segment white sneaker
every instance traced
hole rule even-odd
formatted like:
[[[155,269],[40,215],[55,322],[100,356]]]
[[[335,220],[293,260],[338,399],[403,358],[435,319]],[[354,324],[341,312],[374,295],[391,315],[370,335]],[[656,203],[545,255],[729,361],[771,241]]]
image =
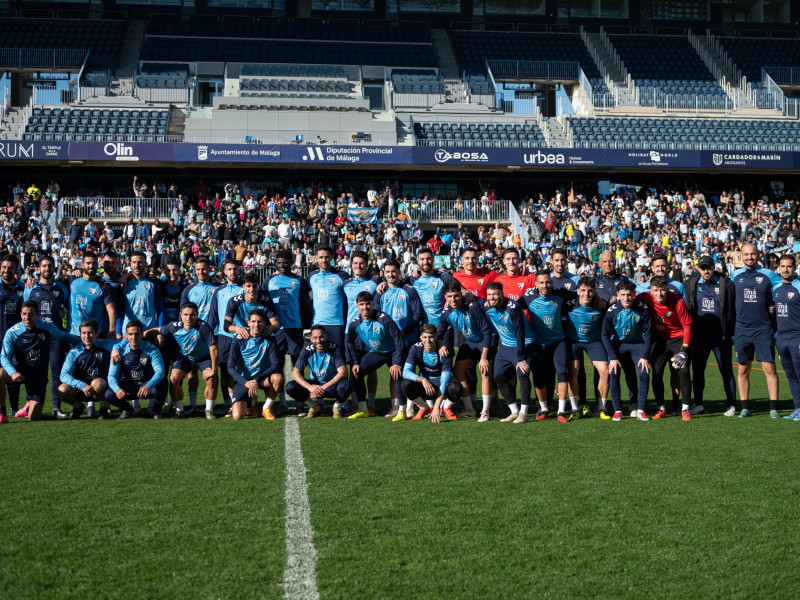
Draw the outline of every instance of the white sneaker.
[[[478,423],[484,423],[489,421],[490,419],[489,415],[483,412],[478,420]]]
[[[515,420],[512,422],[516,424],[525,423],[529,420],[528,419],[527,415],[519,414]]]
[[[637,418],[639,413],[638,409],[632,409],[630,413],[630,416],[633,418]]]
[[[727,411],[722,414],[727,417],[732,417],[736,416],[736,411],[735,407],[731,406]]]
[[[508,416],[502,419],[501,418],[501,422],[513,422],[518,418],[519,414],[517,413],[513,413]]]
[[[697,415],[702,414],[706,411],[703,405],[696,405],[690,411],[691,415]]]
[[[393,418],[398,414],[399,410],[397,409],[392,409],[384,416],[388,418]]]

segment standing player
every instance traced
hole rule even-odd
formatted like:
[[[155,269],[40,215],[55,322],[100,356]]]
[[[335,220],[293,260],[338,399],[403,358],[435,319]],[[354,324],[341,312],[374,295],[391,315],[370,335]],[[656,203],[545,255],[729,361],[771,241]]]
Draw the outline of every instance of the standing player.
[[[502,255],[502,261],[505,268],[505,273],[496,276],[494,280],[502,284],[504,297],[511,300],[519,300],[527,291],[535,286],[536,276],[531,274],[523,274],[520,268],[520,260],[519,251],[515,248],[509,248],[504,251]]]
[[[725,412],[731,416],[736,415],[735,400],[735,380],[732,367],[732,345],[731,340],[735,325],[735,289],[731,279],[714,271],[714,260],[709,256],[702,256],[698,261],[696,270],[686,281],[687,306],[692,317],[692,347],[691,351],[692,363],[694,400],[695,406],[692,410],[692,414],[700,414],[706,411],[703,405],[705,382],[705,371],[709,354],[713,351],[722,379],[723,386],[729,409]]]
[[[232,259],[226,259],[223,264],[223,273],[226,281],[214,290],[211,305],[210,313],[208,322],[217,336],[218,357],[221,376],[219,381],[226,410],[226,416],[230,414],[231,399],[234,383],[228,372],[228,358],[230,345],[236,333],[227,331],[225,317],[229,301],[235,296],[242,293],[243,289],[238,283],[239,277],[239,270],[238,263]]]
[[[652,283],[652,279],[656,277],[664,277],[667,282],[667,290],[678,295],[686,301],[686,292],[684,284],[667,276],[668,266],[668,260],[664,255],[658,254],[651,259],[651,270],[652,274],[650,282],[641,283],[637,284],[636,291],[637,295],[649,291]]]
[[[402,385],[404,395],[421,409],[413,419],[420,420],[430,413],[432,423],[440,422],[440,411],[444,413],[446,419],[451,421],[458,420],[452,409],[452,405],[461,395],[461,385],[452,379],[452,359],[439,355],[436,328],[431,322],[421,325],[420,342],[413,344],[404,363]],[[419,369],[419,375],[414,371]]]
[[[181,299],[183,295],[184,288],[183,279],[181,272],[181,266],[179,261],[171,260],[166,264],[166,277],[163,281],[163,296],[164,322],[172,322],[180,319],[180,315]]]
[[[335,399],[333,407],[333,418],[338,419],[342,417],[341,406],[351,394],[351,387],[348,380],[347,365],[343,349],[336,346],[328,341],[324,326],[313,325],[310,334],[310,344],[304,347],[294,365],[291,382],[286,385],[286,394],[299,403],[314,401],[306,413],[306,418],[313,418],[321,409],[317,400],[327,397]],[[304,371],[307,366],[309,370],[309,377],[305,378]]]
[[[489,415],[491,399],[491,388],[490,375],[497,342],[494,331],[478,299],[468,296],[472,300],[466,305],[461,286],[458,282],[450,282],[445,288],[446,305],[439,322],[437,330],[437,338],[443,342],[439,352],[444,357],[450,357],[455,359],[453,374],[462,387],[462,400],[464,404],[464,416],[475,417],[473,404],[476,400],[477,384],[476,368],[480,369],[482,380],[482,415]],[[458,349],[458,354],[454,354],[454,332],[458,332],[465,339]]]
[[[112,355],[108,378],[109,386],[119,400],[122,411],[119,418],[124,419],[140,413],[140,399],[148,399],[149,414],[156,420],[162,419],[162,408],[166,398],[167,388],[163,359],[158,349],[152,344],[143,340],[143,332],[141,323],[135,319],[126,324],[125,337],[115,345]]]
[[[577,393],[579,368],[583,365],[583,353],[586,352],[599,377],[598,384],[597,414],[603,419],[610,419],[606,412],[606,404],[609,386],[608,377],[608,357],[601,340],[601,333],[604,314],[597,306],[595,300],[595,281],[588,277],[581,277],[578,282],[577,298],[568,301],[568,311],[565,326],[568,343],[570,385],[573,395]]]
[[[307,280],[312,293],[313,311],[313,324],[324,325],[330,341],[340,347],[345,347],[345,325],[344,321],[346,312],[343,284],[348,275],[341,271],[331,268],[333,253],[329,245],[317,245],[316,250],[316,258],[318,269],[309,274]]]
[[[444,289],[447,283],[455,280],[449,272],[434,270],[434,256],[430,248],[421,248],[418,252],[417,260],[419,265],[420,275],[410,277],[412,285],[419,295],[426,317],[426,321],[437,325],[444,306]]]
[[[743,418],[752,416],[749,405],[750,375],[753,359],[760,361],[766,380],[770,404],[770,415],[777,419],[777,400],[779,392],[779,384],[774,361],[775,348],[773,337],[775,325],[772,316],[774,304],[772,289],[782,281],[772,270],[757,267],[758,251],[754,244],[747,243],[742,246],[742,257],[745,267],[734,272],[731,277],[734,283],[735,291],[736,320],[734,345],[737,357],[738,369],[737,379],[742,409],[738,417]],[[733,416],[729,410],[726,416]]]
[[[604,317],[601,338],[609,359],[609,367],[610,391],[614,410],[613,421],[620,421],[622,417],[621,408],[620,370],[626,372],[626,381],[630,380],[627,373],[631,372],[634,377],[638,377],[637,410],[632,416],[643,421],[650,420],[644,410],[649,389],[649,375],[650,371],[649,354],[651,341],[650,332],[651,323],[649,310],[643,302],[635,299],[635,285],[629,281],[622,281],[617,286],[616,295],[617,299],[609,308]]]
[[[186,375],[196,369],[201,372],[205,382],[205,415],[207,419],[212,420],[217,418],[213,411],[218,387],[217,369],[218,365],[218,353],[217,342],[212,329],[207,323],[198,319],[197,307],[194,303],[188,302],[181,307],[180,319],[158,328],[149,330],[144,333],[145,338],[153,338],[159,335],[164,337],[166,354],[172,357],[172,366],[169,377],[169,390],[175,406],[174,420],[184,417],[182,382]]]
[[[783,418],[800,421],[800,282],[797,278],[796,271],[796,258],[792,255],[783,255],[780,260],[778,270],[783,282],[773,289],[777,329],[777,348],[779,356],[787,377],[793,402],[793,412]]]
[[[80,343],[68,352],[60,374],[61,383],[57,391],[59,398],[73,406],[72,419],[78,419],[84,410],[83,402],[86,401],[92,417],[95,403],[104,400],[106,405],[99,409],[99,420],[108,416],[108,404],[118,405],[116,395],[109,389],[107,380],[110,367],[111,352],[116,344],[116,340],[98,340],[99,324],[93,319],[89,319],[80,325]]]
[[[267,336],[267,315],[262,309],[256,308],[249,312],[247,337],[237,336],[232,343],[228,360],[228,370],[236,382],[232,398],[232,414],[234,419],[238,420],[245,416],[249,405],[257,408],[257,397],[259,389],[265,390],[266,396],[261,415],[267,420],[275,420],[271,407],[279,392],[283,389],[284,379],[281,370],[279,348],[274,336]],[[251,410],[251,414],[256,415],[258,410]]]
[[[356,297],[365,290],[374,296],[380,282],[380,277],[375,277],[370,279],[366,277],[368,272],[369,256],[366,252],[357,251],[352,253],[351,265],[353,276],[349,277],[345,276],[342,288],[346,304],[345,327],[345,336],[347,336],[349,325],[359,312],[356,303]],[[376,372],[370,372],[367,378],[368,407],[370,412],[370,416],[374,416],[374,404],[378,381]],[[345,356],[352,363],[353,357]],[[395,390],[394,381],[390,389]]]
[[[69,332],[74,335],[80,335],[80,325],[84,320],[92,318],[102,324],[104,313],[108,322],[115,325],[117,320],[114,288],[106,282],[99,279],[97,275],[98,258],[96,254],[89,252],[84,252],[82,259],[82,276],[71,281],[69,288]],[[100,336],[117,340],[114,327],[109,326],[108,330],[101,327]]]
[[[14,415],[19,418],[28,417],[30,421],[40,420],[46,394],[47,380],[46,373],[49,356],[50,340],[53,338],[70,343],[79,343],[81,339],[56,328],[53,324],[39,320],[38,306],[32,301],[23,301],[21,311],[21,321],[10,328],[4,335],[0,357],[0,385],[13,382],[18,385],[25,384],[27,401],[24,407]]]
[[[194,265],[196,281],[183,289],[180,300],[179,307],[188,302],[193,302],[198,308],[198,318],[213,327],[211,323],[211,310],[213,302],[213,296],[217,286],[210,282],[211,268],[209,260],[205,257],[200,257]],[[196,406],[199,378],[197,370],[193,370],[187,377],[190,406],[185,415],[189,415],[193,413]],[[227,388],[223,387],[223,397]]]
[[[629,280],[624,276],[619,273],[616,268],[616,259],[613,252],[609,251],[605,251],[600,254],[598,261],[600,272],[596,279],[595,288],[596,295],[608,305],[616,298],[616,294],[617,286],[620,282]]]
[[[373,309],[373,298],[371,292],[361,292],[357,298],[359,313],[350,324],[348,331],[348,351],[353,361],[351,381],[358,404],[358,410],[348,418],[366,418],[370,416],[365,398],[366,392],[364,381],[366,375],[386,364],[390,365],[389,370],[391,377],[395,380],[402,378],[403,352],[405,342],[403,334],[388,314]],[[362,344],[356,343],[357,338]]]
[[[135,319],[139,321],[145,330],[151,328],[162,325],[164,321],[164,309],[161,282],[150,279],[147,275],[147,256],[142,250],[135,250],[130,256],[131,273],[124,283],[121,282],[118,295],[116,333],[121,336],[128,322]]]
[[[20,312],[23,301],[24,287],[18,278],[19,261],[16,255],[5,255],[0,262],[0,302],[2,306],[0,313],[0,335],[4,336],[12,327],[20,322]],[[18,411],[20,385],[11,382],[8,386],[8,392],[12,415]],[[5,413],[6,407],[6,385],[0,384],[0,424],[9,422]]]
[[[650,281],[650,291],[637,295],[637,299],[645,303],[651,313],[652,335],[650,355],[653,365],[653,376],[652,387],[658,410],[652,419],[666,418],[667,414],[665,409],[663,375],[668,362],[672,373],[678,372],[680,391],[683,401],[681,409],[682,421],[688,421],[692,419],[690,412],[691,381],[689,371],[686,367],[689,357],[692,323],[691,316],[682,297],[667,290],[667,282],[665,277],[657,276]]]
[[[510,414],[501,421],[520,424],[526,422],[531,392],[530,374],[536,353],[534,332],[520,305],[503,297],[501,283],[493,282],[487,286],[487,299],[483,305],[487,317],[496,331],[499,340],[499,344],[493,367],[494,379],[510,410]],[[484,409],[478,422],[486,422],[490,419],[485,399]],[[516,382],[518,378],[520,387],[520,404],[516,398]]]
[[[575,292],[577,285],[578,277],[567,271],[567,265],[568,261],[567,253],[563,248],[559,247],[553,249],[550,255],[550,261],[552,269],[550,276],[553,290],[559,290],[564,289],[568,291]]]
[[[462,269],[451,276],[464,288],[477,298],[486,299],[486,291],[488,284],[495,280],[498,276],[497,272],[486,269],[482,269],[478,268],[478,260],[476,248],[465,248],[462,252],[461,259]]]
[[[405,342],[403,350],[403,360],[411,346],[416,343],[419,338],[418,332],[420,324],[425,320],[424,311],[417,292],[411,285],[401,285],[400,264],[396,259],[388,259],[384,264],[383,271],[386,282],[385,291],[375,296],[374,304],[380,311],[389,315],[394,321],[405,337]],[[392,403],[392,410],[385,416],[398,420],[404,420],[410,408],[408,403],[401,405],[400,401],[404,396],[401,389],[400,381],[392,381],[391,395]]]
[[[35,280],[32,287],[25,287],[23,299],[33,301],[38,305],[40,320],[54,324],[59,330],[64,331],[69,299],[69,290],[63,282],[55,280],[55,265],[53,257],[48,255],[41,258],[38,266],[39,278]],[[54,338],[50,340],[49,360],[51,376],[52,415],[61,418],[68,416],[60,410],[60,398],[58,391],[61,382],[60,375],[68,348],[64,343]],[[90,411],[90,416],[94,416],[94,407]]]

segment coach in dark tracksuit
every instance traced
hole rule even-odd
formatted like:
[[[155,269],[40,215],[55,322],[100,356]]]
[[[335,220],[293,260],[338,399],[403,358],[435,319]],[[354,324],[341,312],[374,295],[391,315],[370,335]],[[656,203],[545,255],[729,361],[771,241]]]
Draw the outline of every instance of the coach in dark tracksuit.
[[[715,272],[713,259],[706,255],[699,259],[696,270],[686,281],[686,297],[693,324],[692,339],[692,362],[694,399],[695,407],[692,412],[696,414],[704,412],[703,401],[703,393],[705,385],[705,370],[709,354],[713,352],[718,364],[729,408],[735,406],[735,383],[732,365],[732,340],[735,324],[735,291],[733,282],[726,276]]]

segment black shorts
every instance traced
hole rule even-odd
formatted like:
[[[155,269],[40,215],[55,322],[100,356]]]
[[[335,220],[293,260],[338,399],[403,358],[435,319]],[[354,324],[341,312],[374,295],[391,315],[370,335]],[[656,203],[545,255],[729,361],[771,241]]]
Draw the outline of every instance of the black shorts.
[[[217,342],[219,358],[219,365],[223,365],[227,366],[228,358],[231,344],[234,338],[220,333],[217,337]]]
[[[212,367],[212,362],[210,356],[207,356],[198,360],[193,360],[181,354],[180,354],[172,361],[172,370],[180,370],[186,373],[192,372],[193,368],[197,367],[201,373],[206,369]]]
[[[280,352],[292,356],[299,356],[304,345],[303,328],[291,328],[289,329],[281,329],[276,332],[275,336]]]

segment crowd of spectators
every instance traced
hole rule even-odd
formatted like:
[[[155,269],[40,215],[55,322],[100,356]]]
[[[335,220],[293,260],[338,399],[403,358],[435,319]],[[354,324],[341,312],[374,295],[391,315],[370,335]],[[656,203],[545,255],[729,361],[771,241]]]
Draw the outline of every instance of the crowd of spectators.
[[[162,181],[150,184],[136,177],[129,186],[83,194],[64,190],[52,178],[44,190],[33,180],[8,185],[0,239],[7,252],[19,255],[25,275],[32,273],[42,254],[53,254],[61,271],[77,269],[84,248],[102,255],[113,249],[125,267],[127,256],[136,248],[146,251],[153,276],[160,276],[169,260],[178,259],[188,275],[198,257],[207,256],[218,267],[230,256],[263,276],[273,271],[276,251],[287,248],[295,255],[294,270],[300,276],[314,269],[314,246],[323,242],[335,248],[335,267],[348,272],[352,251],[368,251],[376,268],[387,258],[398,258],[406,275],[416,270],[415,252],[423,243],[432,249],[443,267],[457,268],[462,249],[477,247],[480,266],[498,271],[503,248],[517,247],[529,272],[535,272],[547,262],[553,247],[563,246],[571,253],[567,270],[578,275],[593,273],[602,250],[614,251],[619,271],[637,282],[649,277],[649,260],[654,253],[669,256],[671,275],[678,279],[691,271],[700,255],[712,255],[720,272],[739,266],[739,249],[745,241],[754,241],[765,256],[794,251],[794,240],[800,241],[795,199],[778,186],[771,189],[737,188],[713,193],[694,186],[683,190],[622,187],[604,197],[559,185],[551,194],[540,193],[515,204],[517,220],[490,223],[486,217],[502,196],[484,181],[475,182],[474,191],[437,197],[405,195],[398,180],[349,184],[340,182],[252,183],[246,180],[207,184],[201,179],[189,188]],[[106,221],[106,200],[115,197],[131,199],[128,223]],[[57,225],[58,203],[87,208],[88,218]],[[381,215],[376,224],[350,222],[348,212],[355,208],[373,208]],[[156,201],[169,203],[170,219],[152,219],[152,206]],[[436,208],[436,214],[453,220],[451,225],[432,229],[427,223]]]

